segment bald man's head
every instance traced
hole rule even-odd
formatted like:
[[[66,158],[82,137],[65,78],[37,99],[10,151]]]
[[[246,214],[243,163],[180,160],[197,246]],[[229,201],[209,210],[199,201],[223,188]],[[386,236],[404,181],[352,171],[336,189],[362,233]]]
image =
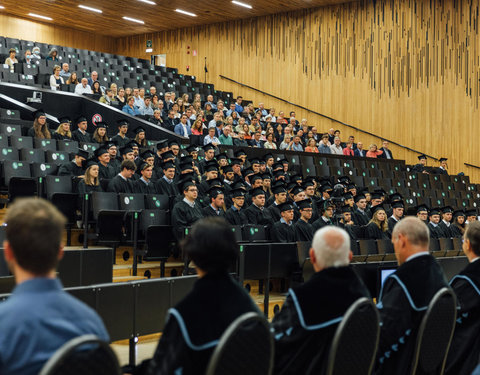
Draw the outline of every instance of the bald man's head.
[[[419,219],[415,217],[406,217],[397,223],[394,228],[392,235],[392,242],[394,246],[395,252],[399,265],[403,264],[410,256],[420,252],[429,251],[429,231],[427,225]]]
[[[312,247],[310,250],[310,257],[314,266],[314,268],[317,272],[323,269],[331,267],[340,267],[348,265],[352,255],[350,249],[350,239],[346,231],[340,228],[328,226],[321,229],[316,232],[312,242]]]

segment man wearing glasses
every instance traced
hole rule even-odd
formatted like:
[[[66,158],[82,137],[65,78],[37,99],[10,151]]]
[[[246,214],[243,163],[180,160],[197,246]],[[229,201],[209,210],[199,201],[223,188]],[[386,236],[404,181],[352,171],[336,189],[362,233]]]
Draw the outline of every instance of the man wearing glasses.
[[[178,182],[179,190],[183,193],[184,197],[181,201],[177,202],[174,207],[172,213],[172,226],[176,229],[177,238],[183,238],[186,229],[192,226],[195,222],[203,217],[202,209],[199,203],[195,202],[198,196],[198,190],[194,181],[188,178]]]

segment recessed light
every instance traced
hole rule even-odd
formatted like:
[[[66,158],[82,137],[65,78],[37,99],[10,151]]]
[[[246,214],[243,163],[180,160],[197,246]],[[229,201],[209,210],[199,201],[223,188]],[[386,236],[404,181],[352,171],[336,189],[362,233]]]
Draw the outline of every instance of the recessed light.
[[[185,11],[180,9],[176,9],[175,11],[179,13],[181,13],[189,16],[196,17],[197,15],[193,13]]]
[[[147,0],[138,0],[140,1],[151,5],[155,5],[157,4],[153,1]]]
[[[102,10],[94,8],[87,6],[82,5],[78,5],[78,7],[86,10],[92,11],[98,13],[102,13]]]
[[[248,4],[238,1],[233,0],[232,3],[246,8],[251,9],[252,9],[252,6]]]
[[[5,7],[0,5],[0,9],[5,9]]]
[[[44,16],[33,13],[29,13],[28,15],[34,17],[46,20],[52,21],[53,19],[49,17]]]
[[[128,17],[123,17],[123,19],[133,22],[140,23],[140,24],[144,24],[144,21]]]
[[[153,52],[153,48],[146,48],[146,51],[144,52],[149,53]]]

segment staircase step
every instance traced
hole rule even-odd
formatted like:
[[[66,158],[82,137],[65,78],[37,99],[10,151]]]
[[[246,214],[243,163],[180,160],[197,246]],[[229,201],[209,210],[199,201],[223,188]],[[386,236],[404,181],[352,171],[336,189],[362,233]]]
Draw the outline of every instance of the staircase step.
[[[286,297],[286,294],[274,293],[269,294],[268,319],[272,319],[277,312],[280,311],[281,307],[282,307]],[[264,295],[252,296],[254,301],[262,313],[264,310]]]
[[[113,282],[122,282],[135,281],[148,279],[146,277],[142,276],[114,276],[113,278]]]

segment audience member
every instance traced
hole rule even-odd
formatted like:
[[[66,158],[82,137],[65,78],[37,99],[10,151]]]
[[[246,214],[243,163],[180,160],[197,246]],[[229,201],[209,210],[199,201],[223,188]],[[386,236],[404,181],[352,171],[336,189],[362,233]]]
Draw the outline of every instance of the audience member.
[[[60,124],[59,125],[55,132],[53,133],[52,138],[62,141],[71,141],[72,139],[72,134],[70,128],[71,121],[69,117],[68,116],[64,116],[58,118]]]
[[[307,142],[307,146],[305,148],[305,152],[319,153],[319,151],[316,145],[316,142],[314,138],[309,138]]]
[[[9,57],[6,58],[5,63],[5,64],[9,66],[10,70],[10,72],[14,72],[14,65],[19,63],[16,57],[16,49],[12,48],[10,48],[9,53]]]
[[[418,219],[413,217],[406,217],[395,226],[392,236],[395,254],[399,265],[398,269],[386,278],[380,293],[377,306],[381,317],[381,327],[380,340],[377,353],[378,362],[375,374],[404,374],[409,373],[412,362],[412,356],[416,342],[416,333],[425,312],[431,300],[438,290],[448,286],[441,268],[433,257],[429,253],[429,235],[427,227]]]
[[[25,52],[24,56],[25,62],[25,63],[30,64],[32,63],[32,53],[28,48]]]
[[[57,61],[59,60],[57,54],[58,56],[58,50],[56,48],[52,48],[49,53],[46,59],[47,60],[53,61]]]
[[[36,46],[32,48],[31,63],[35,63],[42,58],[40,52],[40,48],[37,46]]]
[[[62,66],[62,68],[60,72],[60,76],[66,81],[70,78],[71,74],[69,70],[69,64],[67,63],[63,63]]]
[[[180,123],[179,123],[175,126],[174,131],[177,134],[181,136],[188,137],[192,134],[192,131],[190,126],[188,126],[187,122],[188,118],[186,114],[182,114],[180,118]]]
[[[362,142],[358,142],[357,145],[357,149],[354,150],[354,156],[359,157],[366,157],[366,153],[363,149],[363,144]]]
[[[343,155],[343,149],[341,145],[341,141],[339,137],[337,135],[334,139],[334,143],[330,146],[331,154],[342,155]]]
[[[69,85],[75,85],[75,86],[79,84],[76,72],[72,72],[69,78],[67,79],[66,84]],[[75,88],[76,90],[76,87]]]
[[[99,192],[103,191],[99,182],[99,165],[97,161],[93,160],[86,160],[86,168],[85,173],[83,177],[79,182],[77,186],[77,190],[79,194],[83,196],[88,193]]]
[[[131,160],[124,160],[121,164],[120,173],[116,175],[113,179],[111,179],[108,185],[108,191],[118,193],[134,193],[132,179],[136,169],[135,163]]]
[[[3,244],[5,259],[15,277],[16,286],[10,298],[0,304],[0,374],[36,375],[40,372],[45,362],[64,344],[71,339],[92,333],[108,343],[109,336],[100,318],[93,310],[64,291],[61,283],[56,277],[56,268],[63,255],[62,237],[66,221],[63,215],[47,201],[37,198],[18,199],[9,207],[5,221],[6,240]]]
[[[84,162],[88,159],[89,153],[84,150],[79,148],[75,155],[74,160],[68,162],[61,165],[58,172],[58,175],[63,176],[72,176],[78,178],[83,178],[85,170],[84,166]]]
[[[109,88],[105,90],[105,94],[104,94],[100,97],[99,102],[108,105],[112,105],[114,100],[114,95],[113,91]]]
[[[116,96],[115,97],[115,98],[118,103],[118,107],[121,109],[123,109],[123,107],[125,104],[126,99],[125,98],[125,89],[123,88],[119,88]]]
[[[375,144],[371,144],[369,147],[369,151],[367,151],[366,156],[370,158],[376,158],[384,153],[380,150],[377,150],[377,145]],[[358,146],[357,147],[358,149]]]
[[[96,71],[92,71],[90,76],[87,81],[88,85],[91,87],[92,87],[94,82],[97,81],[98,81],[98,72]]]
[[[231,129],[230,125],[228,125],[224,127],[223,132],[218,138],[221,144],[226,145],[233,145],[233,140],[231,135]]]
[[[153,108],[151,106],[151,97],[148,95],[144,97],[144,104],[140,109],[140,111],[141,115],[146,116],[153,116],[154,112]]]
[[[53,90],[58,90],[60,89],[62,84],[64,84],[64,80],[60,75],[60,73],[61,69],[59,65],[55,65],[53,69],[53,73],[50,77],[50,88]]]
[[[88,124],[87,123],[87,119],[83,116],[79,116],[76,120],[77,129],[72,132],[72,140],[76,141],[80,143],[90,143],[91,141],[91,136],[87,131]]]
[[[127,98],[127,104],[124,105],[122,109],[122,111],[132,116],[134,116],[141,115],[141,114],[137,106],[135,106],[135,98],[132,96],[131,96]]]
[[[109,142],[109,139],[107,135],[107,124],[104,122],[97,122],[96,124],[96,128],[94,132],[91,140],[101,145],[104,145]]]
[[[27,136],[34,138],[47,139],[51,139],[51,135],[48,126],[46,114],[40,109],[34,113],[34,121],[32,127],[28,131]]]
[[[81,83],[78,83],[75,88],[75,93],[79,95],[86,94],[92,94],[92,90],[90,84],[89,86],[87,78],[82,78],[81,81]]]
[[[382,143],[382,148],[380,148],[380,151],[382,151],[382,154],[379,154],[378,157],[380,158],[393,159],[393,155],[390,149],[389,148],[389,142],[385,140],[383,140]]]
[[[319,153],[324,154],[331,154],[332,152],[330,147],[329,138],[328,134],[327,134],[322,135],[322,136],[320,144],[318,148]]]
[[[99,81],[94,81],[91,87],[92,89],[92,94],[95,95],[96,99],[100,99],[103,94],[103,90],[102,89]]]

